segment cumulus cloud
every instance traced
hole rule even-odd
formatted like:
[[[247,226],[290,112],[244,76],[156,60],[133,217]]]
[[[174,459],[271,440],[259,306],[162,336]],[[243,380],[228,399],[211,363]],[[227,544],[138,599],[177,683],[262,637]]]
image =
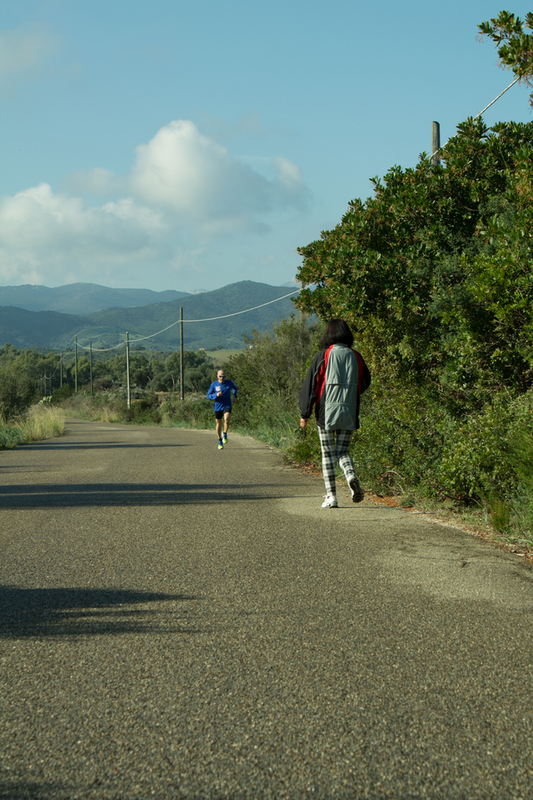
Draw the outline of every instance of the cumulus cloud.
[[[228,235],[265,233],[279,214],[291,208],[300,210],[305,207],[308,192],[299,169],[293,162],[280,157],[269,159],[271,176],[265,176],[212,139],[202,135],[191,121],[176,120],[161,128],[149,142],[136,147],[134,162],[128,174],[121,176],[100,167],[70,175],[63,192],[56,194],[47,183],[32,187],[0,201],[0,280],[9,281],[14,271],[19,271],[18,283],[50,270],[59,270],[67,264],[83,267],[134,262],[159,262],[179,268],[187,264],[187,254],[197,264],[203,251]],[[88,196],[101,198],[99,203],[89,203]]]
[[[35,25],[31,27],[22,27],[8,31],[0,31],[0,84],[5,86],[15,79],[25,74],[33,72],[41,66],[45,59],[52,55],[58,50],[59,42],[57,38],[52,35],[43,27]]]
[[[270,159],[273,177],[267,178],[244,160],[236,158],[224,147],[211,138],[202,135],[190,120],[176,120],[161,128],[149,142],[136,147],[134,163],[128,175],[122,176],[100,167],[72,174],[66,181],[66,186],[70,191],[104,197],[126,195],[155,208],[163,210],[174,218],[174,223],[222,228],[225,219],[232,230],[236,219],[240,219],[239,227],[254,225],[254,216],[263,215],[288,206],[302,207],[307,202],[308,193],[299,169],[293,162],[279,157]]]
[[[53,277],[63,275],[65,269],[88,268],[109,264],[119,264],[160,255],[157,240],[163,225],[157,212],[125,200],[95,208],[88,207],[81,198],[54,193],[48,184],[41,184],[10,197],[4,197],[0,202],[0,279],[6,282],[25,283],[49,283]]]

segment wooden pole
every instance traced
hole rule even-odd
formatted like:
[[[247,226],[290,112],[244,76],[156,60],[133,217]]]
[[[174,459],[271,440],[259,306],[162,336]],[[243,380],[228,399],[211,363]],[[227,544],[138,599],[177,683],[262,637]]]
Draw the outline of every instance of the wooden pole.
[[[90,379],[91,395],[93,395],[93,365],[92,346],[92,342],[90,339],[90,345],[89,349],[90,355]]]
[[[432,158],[432,162],[433,166],[438,166],[441,160],[440,153],[440,126],[439,122],[433,121],[432,124],[432,146],[431,150]]]
[[[126,362],[127,384],[127,406],[129,410],[131,407],[131,399],[130,376],[130,370],[129,347],[129,331],[126,334]]]
[[[183,331],[183,307],[180,307],[180,398],[182,402],[184,399],[184,354]]]

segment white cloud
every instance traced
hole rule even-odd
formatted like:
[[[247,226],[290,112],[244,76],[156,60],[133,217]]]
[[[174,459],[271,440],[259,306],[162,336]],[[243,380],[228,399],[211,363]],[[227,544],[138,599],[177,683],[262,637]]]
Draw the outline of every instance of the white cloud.
[[[270,177],[259,173],[250,165],[232,156],[226,148],[200,133],[192,122],[179,120],[162,127],[150,141],[137,147],[130,173],[122,177],[100,167],[70,175],[63,192],[55,193],[49,185],[44,183],[0,200],[0,282],[13,281],[13,273],[18,275],[17,283],[32,281],[50,284],[54,278],[74,268],[86,275],[84,279],[97,282],[91,270],[133,263],[166,265],[172,269],[187,269],[187,263],[202,271],[202,255],[230,237],[264,234],[287,208],[303,209],[307,198],[307,191],[299,169],[294,163],[281,157],[270,159]],[[102,197],[101,203],[91,204],[83,196]]]
[[[234,229],[236,217],[240,219],[240,225],[251,225],[254,214],[266,214],[277,208],[301,204],[305,197],[305,187],[298,169],[293,163],[290,181],[288,177],[292,163],[282,158],[279,164],[273,163],[277,176],[270,181],[258,173],[249,165],[233,157],[226,148],[200,133],[192,122],[179,120],[162,127],[147,145],[140,145],[136,151],[136,160],[131,173],[130,188],[132,194],[151,204],[167,207],[187,220],[220,228],[224,220],[228,221],[230,229]]]
[[[54,193],[48,184],[41,184],[10,197],[4,197],[0,202],[0,280],[8,283],[16,278],[15,283],[34,282],[47,283],[72,269],[90,270],[103,265],[120,264],[157,257],[160,249],[157,240],[163,227],[158,213],[127,200],[94,208],[89,207],[80,198]]]
[[[248,229],[263,229],[265,221],[259,218],[289,206],[302,208],[308,200],[308,192],[299,169],[293,162],[280,157],[260,160],[268,163],[271,178],[257,171],[246,160],[233,157],[227,149],[210,138],[202,135],[191,121],[176,120],[161,128],[148,143],[139,145],[136,149],[134,162],[128,175],[122,176],[100,167],[74,173],[67,179],[65,186],[69,191],[103,197],[126,195],[166,213],[175,225],[196,226],[203,234]]]
[[[8,31],[0,31],[0,85],[8,85],[13,79],[32,72],[41,66],[44,60],[52,55],[58,50],[59,42],[57,38],[52,35],[43,27],[35,25],[31,27],[22,27]]]

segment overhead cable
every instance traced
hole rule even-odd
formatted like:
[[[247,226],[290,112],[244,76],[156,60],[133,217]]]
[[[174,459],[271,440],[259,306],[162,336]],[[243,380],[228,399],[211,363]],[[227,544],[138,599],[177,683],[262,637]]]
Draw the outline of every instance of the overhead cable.
[[[300,288],[285,295],[271,300],[252,308],[216,317],[203,319],[189,320],[190,319],[177,320],[158,332],[151,334],[147,336],[134,339],[130,339],[130,344],[153,338],[165,332],[181,322],[186,323],[200,323],[219,320],[247,313],[277,302],[300,292]],[[126,343],[122,342],[112,347],[103,349],[97,348],[98,352],[105,352],[122,347]],[[78,343],[77,346],[86,350],[91,349],[88,347]]]
[[[521,79],[517,77],[490,103],[480,112],[472,119],[476,120],[499,99],[515,84]],[[432,159],[454,138],[459,134],[455,133],[446,143],[446,144],[438,148],[429,158]]]

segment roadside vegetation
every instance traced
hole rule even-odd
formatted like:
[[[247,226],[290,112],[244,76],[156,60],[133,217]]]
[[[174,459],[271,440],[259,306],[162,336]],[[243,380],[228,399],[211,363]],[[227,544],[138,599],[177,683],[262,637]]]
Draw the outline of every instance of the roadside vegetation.
[[[457,135],[442,149],[438,165],[424,154],[414,169],[392,168],[383,179],[375,178],[373,198],[352,201],[340,224],[300,250],[303,261],[297,277],[304,287],[296,303],[301,314],[274,326],[270,334],[253,333],[242,350],[213,359],[203,352],[185,353],[184,402],[179,400],[179,354],[133,351],[131,357],[131,408],[126,401],[124,354],[98,357],[92,369],[86,355],[77,362],[75,377],[72,364],[63,364],[63,386],[50,391],[52,406],[70,415],[113,422],[213,428],[213,408],[204,395],[220,366],[239,388],[231,429],[251,435],[281,450],[289,463],[319,470],[320,446],[314,422],[303,433],[299,428],[298,396],[305,372],[315,351],[323,323],[333,317],[346,318],[355,335],[355,342],[372,371],[372,388],[363,396],[360,431],[354,439],[354,462],[365,490],[398,502],[453,515],[470,515],[471,522],[489,525],[508,542],[533,551],[533,124],[501,123],[487,129],[482,120],[468,119],[457,127]],[[5,346],[0,352],[0,411],[11,436],[36,396],[36,388],[57,387],[58,354],[41,354]],[[524,22],[505,11],[479,29],[496,42],[501,62],[525,82],[532,80],[533,68],[533,13]]]
[[[0,449],[8,449],[35,441],[39,441],[63,435],[65,414],[61,409],[52,407],[48,402],[42,402],[31,407],[24,412],[8,419],[0,416]]]

